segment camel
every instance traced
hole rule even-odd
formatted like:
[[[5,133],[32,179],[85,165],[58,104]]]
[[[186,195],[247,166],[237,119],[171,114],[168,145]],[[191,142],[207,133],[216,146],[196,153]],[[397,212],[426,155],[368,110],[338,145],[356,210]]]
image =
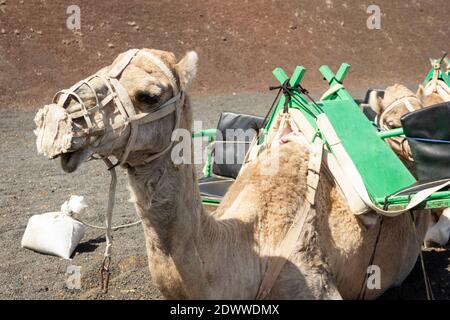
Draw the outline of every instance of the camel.
[[[122,166],[127,172],[129,190],[138,215],[142,219],[151,276],[165,297],[171,299],[255,299],[268,264],[282,259],[277,253],[277,248],[290,226],[294,216],[305,199],[308,149],[296,142],[290,142],[262,151],[254,161],[248,164],[238,177],[215,212],[207,212],[202,205],[197,183],[195,166],[191,162],[173,163],[172,152],[179,142],[170,145],[170,141],[176,118],[173,113],[156,121],[139,126],[136,141]],[[286,261],[267,298],[273,299],[357,299],[360,295],[371,256],[376,247],[373,264],[380,267],[380,286],[366,290],[365,299],[375,299],[392,286],[400,285],[415,265],[429,219],[429,211],[414,211],[413,216],[406,214],[393,218],[384,217],[382,229],[379,222],[373,228],[366,228],[356,216],[352,214],[338,187],[321,175],[316,195],[315,211],[306,220],[305,232],[298,239],[295,249]],[[165,72],[151,60],[142,55],[137,55],[122,72],[119,80],[128,93],[137,111],[144,112],[160,105],[172,97],[175,90]],[[123,130],[105,130],[103,134],[91,137],[72,150],[60,154],[63,171],[71,172],[77,169],[89,154],[122,158],[130,132],[128,128]],[[189,51],[178,63],[173,53],[150,49],[143,49],[156,55],[173,74],[178,86],[185,92],[195,75],[197,66],[197,54]],[[95,112],[91,118],[101,126],[111,127],[121,116],[112,103],[101,111]],[[187,95],[182,106],[178,128],[190,132],[193,110]],[[76,92],[94,106],[95,102],[92,91],[84,86]],[[168,147],[172,149],[147,164],[142,160]],[[276,160],[278,164],[277,173],[268,175],[263,168]],[[100,95],[106,89],[93,79],[91,85]],[[110,67],[99,70],[99,74],[106,74]],[[85,128],[86,124],[81,121],[76,126]],[[376,246],[376,237],[380,231],[380,237]]]
[[[435,92],[431,92],[428,94],[425,93],[426,91],[423,85],[419,84],[418,90],[417,90],[416,94],[417,98],[421,100],[424,108],[425,107],[426,107],[444,102],[446,101],[440,94]]]
[[[443,102],[450,101],[450,89],[447,84],[438,77],[441,70],[442,63],[446,63],[446,69],[445,73],[448,75],[450,71],[450,60],[447,56],[446,52],[442,59],[430,59],[431,66],[435,70],[432,77],[425,86],[420,83],[417,91],[416,95],[422,102],[425,108],[426,107]]]
[[[397,101],[400,103],[395,107],[388,111],[380,124],[385,129],[393,129],[401,127],[400,119],[405,114],[411,111],[420,109],[435,104],[444,102],[444,99],[437,93],[431,93],[425,96],[424,88],[420,84],[415,97],[412,91],[402,85],[396,84],[386,88],[384,98],[378,97],[375,91],[370,92],[369,106],[380,116],[390,106]],[[442,210],[433,210],[432,218],[427,232],[425,238],[425,244],[428,248],[436,245],[445,246],[450,239],[450,208]],[[391,138],[386,140],[392,148],[414,175],[414,170],[413,161],[407,140],[402,138]],[[404,102],[405,99],[409,101],[412,108],[408,108]]]
[[[406,113],[423,108],[422,101],[417,98],[411,90],[404,86],[399,84],[394,84],[394,85],[386,88],[384,98],[379,97],[376,91],[370,92],[369,99],[369,106],[375,111],[378,116],[378,121],[381,128],[387,130],[401,127],[401,117]],[[395,152],[410,169],[412,168],[412,160],[410,148],[406,139],[393,137],[386,140],[388,143]]]

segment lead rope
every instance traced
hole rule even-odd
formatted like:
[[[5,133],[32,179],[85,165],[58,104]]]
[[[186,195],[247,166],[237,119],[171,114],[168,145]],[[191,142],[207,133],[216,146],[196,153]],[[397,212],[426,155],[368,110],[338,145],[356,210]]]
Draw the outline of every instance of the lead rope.
[[[430,280],[427,273],[426,269],[422,252],[422,245],[420,240],[419,240],[417,231],[415,223],[415,219],[413,215],[412,211],[410,211],[410,216],[412,224],[415,237],[418,244],[419,250],[419,256],[421,264],[422,273],[423,275],[426,292],[427,298],[427,300],[435,300],[434,294],[432,288]]]
[[[105,222],[106,224],[106,246],[103,260],[100,271],[101,277],[101,288],[105,294],[108,292],[108,288],[110,276],[111,251],[112,243],[112,216],[115,200],[115,194],[117,181],[117,177],[116,173],[115,168],[112,163],[108,158],[103,158],[103,160],[107,166],[111,176],[111,180],[110,184],[109,193],[108,203]]]
[[[379,227],[374,246],[369,262],[368,267],[372,266],[374,261],[375,256],[379,241],[382,229],[384,218],[383,214],[380,219],[380,222]],[[364,300],[366,295],[367,287],[367,282],[369,275],[366,270],[362,285],[360,289],[360,291],[357,298],[359,300]]]

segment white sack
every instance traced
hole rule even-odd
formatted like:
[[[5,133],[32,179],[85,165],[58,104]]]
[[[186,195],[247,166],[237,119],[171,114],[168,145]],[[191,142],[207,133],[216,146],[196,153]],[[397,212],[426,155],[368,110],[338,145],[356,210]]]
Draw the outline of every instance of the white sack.
[[[85,225],[69,216],[73,213],[82,213],[87,206],[84,201],[84,197],[72,196],[70,200],[64,203],[61,208],[61,212],[50,212],[33,216],[29,219],[21,244],[23,248],[27,248],[39,252],[58,256],[66,259],[70,259],[70,257],[84,235],[85,231]]]

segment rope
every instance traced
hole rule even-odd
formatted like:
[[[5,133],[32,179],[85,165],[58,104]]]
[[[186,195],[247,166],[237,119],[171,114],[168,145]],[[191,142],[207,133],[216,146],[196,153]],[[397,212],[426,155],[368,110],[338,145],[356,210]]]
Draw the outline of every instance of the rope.
[[[323,112],[313,99],[309,97],[309,92],[298,84],[298,87],[293,87],[289,86],[289,79],[287,79],[282,85],[278,86],[270,86],[269,89],[270,91],[278,89],[277,94],[270,107],[265,117],[261,126],[261,129],[265,128],[269,117],[272,113],[275,106],[279,99],[282,91],[286,98],[284,108],[284,112],[286,112],[288,107],[289,107],[289,103],[292,99],[296,102],[310,115],[315,119],[316,115],[295,96],[291,90],[300,93],[305,93],[313,102],[316,108],[321,112]],[[261,136],[261,130],[258,134],[257,142],[260,143],[262,135]]]
[[[313,105],[318,113],[322,113],[324,111],[317,104],[309,95],[309,91],[304,88],[299,84],[295,87],[289,86],[289,79],[287,79],[282,85],[278,86],[273,86],[268,89],[272,90],[279,89],[285,94],[286,99],[284,107],[284,111],[286,112],[292,99],[309,114],[314,118],[318,117],[301,101],[292,93],[296,92],[299,94],[304,94],[312,101]]]
[[[111,260],[110,254],[111,254],[112,241],[111,228],[112,216],[115,200],[115,195],[117,180],[117,176],[114,167],[112,170],[108,170],[111,175],[111,181],[109,191],[109,196],[106,217],[105,221],[106,225],[106,246],[104,255],[104,259],[100,270],[101,276],[101,287],[104,293],[107,293],[108,289],[110,273],[109,269]],[[112,167],[112,163],[109,159],[105,158],[103,160],[108,168]]]
[[[414,234],[416,238],[418,244],[419,250],[419,256],[421,264],[422,273],[423,275],[425,288],[426,290],[427,300],[435,300],[434,294],[432,288],[426,269],[422,252],[422,247],[420,239],[419,241],[417,230],[415,224],[415,219],[413,214],[411,210],[410,212],[410,216],[413,228]]]
[[[143,221],[139,220],[132,223],[125,224],[116,226],[112,226],[111,229],[113,231],[134,226],[139,224]],[[74,219],[82,223],[87,226],[96,229],[105,230],[108,228],[106,227],[98,226],[87,223],[80,219]]]
[[[316,108],[316,111],[320,112],[318,113],[322,113],[324,112],[323,110],[310,95],[308,90],[307,89],[303,87],[299,84],[298,86],[301,94],[302,92],[313,104]]]
[[[269,116],[272,112],[274,107],[278,100],[282,90],[280,87],[277,93],[277,94],[264,119],[261,126],[261,129],[264,129],[267,123]],[[261,141],[261,132],[262,132],[261,130],[258,134],[258,143],[262,142]],[[269,87],[269,90],[274,90],[273,87]]]
[[[383,220],[384,216],[381,216],[380,224],[379,227],[374,246],[367,268],[370,266],[373,265],[374,260],[381,233],[384,219]],[[367,282],[369,275],[367,272],[367,269],[366,270],[365,275],[358,296],[357,300],[364,300],[366,295],[367,287]]]

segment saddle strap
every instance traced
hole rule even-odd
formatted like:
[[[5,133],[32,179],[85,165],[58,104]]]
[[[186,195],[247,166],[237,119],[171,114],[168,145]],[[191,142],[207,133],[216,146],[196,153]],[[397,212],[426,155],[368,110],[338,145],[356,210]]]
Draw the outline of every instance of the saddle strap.
[[[312,144],[313,151],[310,154],[308,165],[307,184],[307,188],[306,197],[302,204],[298,210],[290,228],[281,242],[279,246],[276,255],[279,259],[273,259],[269,265],[265,273],[257,294],[256,299],[261,300],[265,299],[270,293],[284,265],[296,247],[298,240],[303,234],[304,226],[310,214],[314,212],[315,196],[319,180],[319,176],[322,159],[323,147],[322,139],[316,138]]]

